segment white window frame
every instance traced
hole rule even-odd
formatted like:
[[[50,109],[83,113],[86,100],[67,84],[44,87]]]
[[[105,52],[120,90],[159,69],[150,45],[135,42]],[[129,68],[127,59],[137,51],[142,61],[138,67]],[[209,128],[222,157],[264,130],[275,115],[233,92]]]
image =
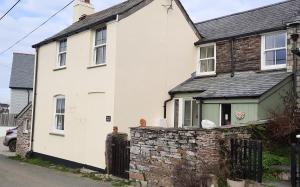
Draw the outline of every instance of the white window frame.
[[[209,43],[207,44],[199,45],[197,48],[197,71],[196,71],[198,76],[217,75],[216,74],[216,67],[217,69],[216,65],[217,63],[216,54],[217,50],[216,49],[216,43]],[[209,59],[214,59],[214,71],[206,72],[201,72],[201,60],[211,60]],[[214,57],[206,58],[201,59],[200,57],[201,53],[200,51],[201,47],[208,47],[210,46],[214,46]]]
[[[270,70],[279,69],[283,69],[287,67],[287,54],[287,38],[288,36],[286,31],[279,31],[275,32],[267,33],[261,36],[261,70]],[[283,50],[281,49],[286,49],[286,64],[272,65],[266,65],[266,52],[268,51]],[[266,36],[274,35],[279,34],[283,34],[281,33],[285,33],[286,37],[286,42],[285,47],[275,48],[269,49],[265,49],[265,42]],[[275,62],[276,60],[276,55],[275,57]]]
[[[66,106],[66,99],[64,95],[57,95],[55,96],[54,97],[54,119],[52,132],[58,134],[64,134],[65,130],[65,122]],[[57,107],[57,100],[59,99],[63,99],[65,100],[64,113],[56,113]],[[64,117],[64,130],[57,129],[57,123],[56,116],[59,115],[63,115]]]
[[[30,124],[30,120],[29,119],[25,119],[23,122],[23,134],[28,134],[29,130],[29,128],[28,128]]]
[[[57,42],[57,52],[58,50],[57,61],[56,68],[62,68],[66,67],[67,61],[67,52],[68,40],[66,39],[64,39]],[[61,52],[60,51],[60,43],[65,40],[66,42],[66,50]],[[64,54],[66,55],[66,58],[65,65],[62,65],[61,67],[60,63],[61,55]]]
[[[197,101],[196,102],[198,108],[198,114],[200,110],[199,104],[197,102],[198,101],[192,98],[185,98],[181,100],[183,101],[181,102],[183,102],[181,106],[182,106],[182,119],[181,121],[182,125],[180,125],[184,128],[194,128],[192,127],[196,128],[200,126],[198,124],[195,126],[193,126],[193,101]],[[190,117],[191,121],[191,124],[189,126],[185,126],[184,122],[185,120],[185,103],[186,101],[190,101],[191,103],[191,117],[190,115],[191,119]],[[199,124],[199,121],[198,122]]]
[[[108,35],[107,28],[106,26],[104,27],[99,28],[94,31],[93,46],[93,61],[92,65],[95,66],[103,66],[107,64],[107,37]],[[96,53],[97,48],[101,48],[99,47],[105,47],[106,51],[105,49],[105,62],[103,63],[98,64],[96,63],[96,59],[97,51]],[[106,31],[106,39],[105,43],[97,45],[96,46],[96,42],[97,30],[101,30],[99,29],[105,29]]]

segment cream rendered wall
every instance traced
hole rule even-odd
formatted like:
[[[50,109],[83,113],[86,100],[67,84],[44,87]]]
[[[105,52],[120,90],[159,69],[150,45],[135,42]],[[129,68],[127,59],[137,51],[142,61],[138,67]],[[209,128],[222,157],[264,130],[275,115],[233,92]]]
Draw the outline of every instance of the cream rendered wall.
[[[196,68],[196,48],[194,44],[198,39],[177,5],[173,1],[173,8],[167,15],[167,9],[161,5],[171,4],[169,0],[155,0],[147,6],[130,16],[120,21],[118,25],[117,34],[117,58],[116,71],[114,119],[115,124],[119,126],[121,131],[125,132],[129,132],[129,127],[137,126],[141,118],[145,118],[149,126],[158,126],[161,119],[163,119],[163,102],[169,98],[168,91],[191,76],[189,75],[194,72]],[[172,103],[168,103],[168,122],[169,126],[173,126],[173,118]]]
[[[114,102],[115,60],[116,24],[112,23],[107,25],[108,34],[107,43],[107,66],[97,67],[89,69],[87,67],[91,65],[93,53],[94,32],[90,30],[72,36],[68,38],[67,59],[66,69],[54,71],[57,60],[57,43],[55,42],[42,46],[39,51],[39,58],[37,91],[36,104],[35,129],[33,149],[36,152],[85,164],[101,168],[105,168],[105,143],[106,135],[112,131],[113,121],[108,124],[105,120],[106,115],[113,115],[114,109]],[[65,127],[64,137],[48,134],[53,131],[54,123],[54,96],[58,94],[63,94],[66,98]]]

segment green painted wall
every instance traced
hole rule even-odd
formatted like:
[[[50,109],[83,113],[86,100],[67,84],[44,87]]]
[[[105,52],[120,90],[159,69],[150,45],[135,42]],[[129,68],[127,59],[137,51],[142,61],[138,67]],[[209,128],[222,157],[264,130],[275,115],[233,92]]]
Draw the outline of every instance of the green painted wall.
[[[270,112],[273,111],[279,112],[283,111],[284,107],[283,102],[283,98],[281,98],[287,94],[287,92],[288,92],[292,90],[292,86],[293,84],[291,79],[290,79],[279,85],[273,89],[272,90],[272,91],[262,97],[258,106],[258,117],[260,120],[264,119],[268,119],[270,116]]]
[[[203,104],[202,107],[202,119],[204,120],[208,120],[212,121],[216,124],[219,124],[219,120],[220,108],[219,104]]]
[[[247,104],[241,103],[239,104],[232,104],[231,113],[231,121],[234,126],[236,124],[247,123],[251,121],[256,121],[258,118],[257,114],[258,108],[258,104]],[[238,112],[245,112],[245,118],[241,120],[237,119],[236,114]]]

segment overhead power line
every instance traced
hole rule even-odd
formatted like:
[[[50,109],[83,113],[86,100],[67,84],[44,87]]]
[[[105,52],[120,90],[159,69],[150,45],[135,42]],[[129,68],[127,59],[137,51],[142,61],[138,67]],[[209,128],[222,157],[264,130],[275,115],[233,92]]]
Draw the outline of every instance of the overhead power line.
[[[18,0],[5,14],[1,16],[0,20],[2,20],[14,7],[22,0]]]
[[[30,32],[11,45],[11,46],[1,52],[0,55],[4,54],[6,52],[18,44],[25,39],[34,32],[44,25],[59,13],[62,11],[75,1],[76,0],[71,0],[71,1],[58,11],[51,16],[45,21],[38,26]]]

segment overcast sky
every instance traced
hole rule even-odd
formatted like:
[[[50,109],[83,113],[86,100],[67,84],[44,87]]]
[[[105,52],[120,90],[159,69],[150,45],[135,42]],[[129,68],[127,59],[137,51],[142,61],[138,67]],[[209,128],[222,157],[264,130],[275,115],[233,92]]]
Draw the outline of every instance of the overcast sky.
[[[38,0],[22,0],[4,19],[0,20],[0,52],[4,50],[34,28],[40,24],[50,16],[67,4],[71,0],[48,0],[44,1]],[[70,6],[33,34],[8,52],[0,56],[0,103],[3,102],[9,103],[10,92],[8,87],[9,83],[11,65],[13,52],[34,53],[34,50],[31,48],[32,44],[36,43],[58,32],[72,23],[72,15],[73,5]],[[278,2],[283,0],[203,0],[181,0],[184,6],[194,22],[197,22],[222,16],[250,9]],[[97,11],[101,10],[117,3],[122,2],[122,0],[91,0]],[[0,0],[0,16],[1,16],[18,0]]]

